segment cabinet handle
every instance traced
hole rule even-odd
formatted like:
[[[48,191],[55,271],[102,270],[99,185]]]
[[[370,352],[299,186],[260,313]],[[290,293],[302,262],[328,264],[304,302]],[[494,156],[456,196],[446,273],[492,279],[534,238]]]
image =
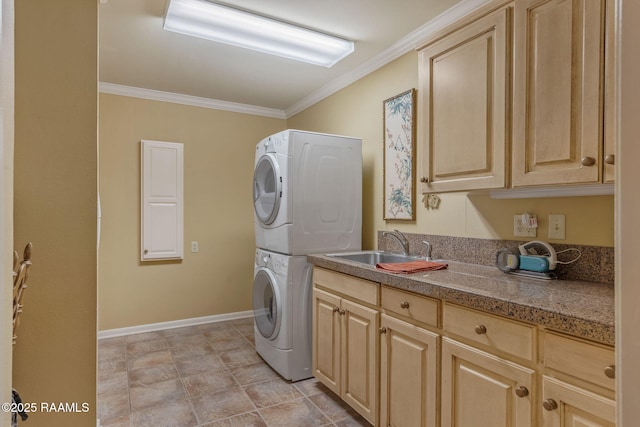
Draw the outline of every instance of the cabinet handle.
[[[479,335],[481,335],[486,334],[487,330],[486,326],[484,325],[479,325],[475,327],[475,333]]]
[[[595,165],[596,161],[595,158],[591,157],[583,157],[581,161],[581,164],[584,166],[591,166]]]
[[[613,165],[615,164],[615,155],[611,154],[606,156],[605,155],[604,161],[606,164]]]
[[[346,310],[343,309],[339,311],[340,316],[341,315],[345,315],[346,314]]]
[[[550,411],[556,410],[558,406],[556,401],[552,399],[547,399],[543,402],[543,406],[545,410]]]
[[[429,183],[429,178],[425,177],[421,177],[420,180],[420,182],[425,183]]]
[[[379,330],[380,333],[382,334],[386,334],[387,330],[387,328],[385,327],[381,327]]]
[[[400,307],[403,309],[408,309],[410,305],[409,302],[405,301],[404,301],[400,303]]]
[[[333,313],[336,313],[340,311],[340,308],[336,306],[336,307],[333,308]]]
[[[604,373],[607,377],[611,379],[615,379],[615,365],[610,365],[606,367],[605,366]]]
[[[144,251],[145,256],[147,253],[148,255],[148,251],[146,248]]]
[[[525,397],[529,395],[529,391],[526,387],[522,386],[521,386],[515,390],[516,395],[521,398]]]

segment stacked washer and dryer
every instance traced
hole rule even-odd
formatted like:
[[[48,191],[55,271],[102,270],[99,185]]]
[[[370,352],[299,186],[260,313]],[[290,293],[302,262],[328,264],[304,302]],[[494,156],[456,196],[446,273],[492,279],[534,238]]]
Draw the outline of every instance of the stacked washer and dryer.
[[[362,144],[361,139],[295,130],[287,130],[265,138],[257,144],[256,149],[253,189],[256,247],[253,290],[253,306],[255,321],[255,341],[257,353],[285,379],[296,381],[311,377],[312,343],[311,331],[312,313],[312,266],[306,261],[306,254],[361,249],[362,197]]]

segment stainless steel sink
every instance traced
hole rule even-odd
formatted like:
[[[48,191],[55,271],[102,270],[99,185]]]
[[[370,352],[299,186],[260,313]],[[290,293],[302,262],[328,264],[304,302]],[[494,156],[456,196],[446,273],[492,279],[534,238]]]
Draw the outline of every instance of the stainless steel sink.
[[[370,265],[375,265],[379,263],[400,263],[413,261],[424,258],[416,256],[411,256],[381,251],[363,251],[359,252],[340,253],[326,254],[328,256]]]

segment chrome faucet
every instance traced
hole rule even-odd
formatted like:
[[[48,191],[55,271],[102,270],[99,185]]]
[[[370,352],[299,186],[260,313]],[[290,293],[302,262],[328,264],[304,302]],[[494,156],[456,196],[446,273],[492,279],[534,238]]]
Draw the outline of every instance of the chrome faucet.
[[[426,241],[422,241],[422,242],[426,247],[426,260],[429,261],[433,259],[432,256],[432,246],[430,242]]]
[[[409,255],[409,242],[405,236],[398,230],[394,230],[393,232],[385,231],[384,230],[382,234],[384,237],[388,236],[386,235],[394,237],[402,246],[404,256],[405,255]]]

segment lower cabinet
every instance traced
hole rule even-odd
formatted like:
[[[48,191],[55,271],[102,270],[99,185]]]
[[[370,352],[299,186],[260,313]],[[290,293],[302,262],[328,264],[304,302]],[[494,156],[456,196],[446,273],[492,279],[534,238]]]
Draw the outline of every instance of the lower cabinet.
[[[380,425],[387,427],[437,427],[437,422],[438,348],[439,335],[382,313],[381,317],[380,364]]]
[[[342,298],[314,288],[312,333],[313,339],[312,367],[314,376],[335,393],[341,395],[341,375],[341,319],[339,315]]]
[[[577,426],[600,427],[614,427],[616,408],[615,401],[573,385],[544,375],[543,380],[543,400],[542,427],[573,427]]]
[[[442,381],[441,385],[442,399],[442,427],[464,426],[483,427],[506,427],[510,426],[527,427],[535,426],[534,413],[532,400],[535,395],[534,380],[536,371],[450,339],[443,337],[442,352]]]
[[[378,359],[378,315],[377,311],[347,300],[342,300],[342,341],[341,350],[342,372],[342,397],[347,403],[371,423],[376,423],[378,407],[377,403],[378,377],[377,373]]]
[[[384,286],[377,283],[315,267],[314,271],[313,308],[313,374],[374,426],[399,427],[615,427],[615,353],[613,347],[595,343],[548,330],[537,326]]]
[[[377,421],[378,355],[378,311],[319,289],[314,289],[313,318],[313,372],[316,377],[371,423],[375,425]]]
[[[542,415],[543,427],[565,427],[574,426],[607,427],[615,426],[616,405],[614,400],[615,382],[615,354],[612,348],[576,339],[548,331],[544,337],[544,374],[542,378]]]

